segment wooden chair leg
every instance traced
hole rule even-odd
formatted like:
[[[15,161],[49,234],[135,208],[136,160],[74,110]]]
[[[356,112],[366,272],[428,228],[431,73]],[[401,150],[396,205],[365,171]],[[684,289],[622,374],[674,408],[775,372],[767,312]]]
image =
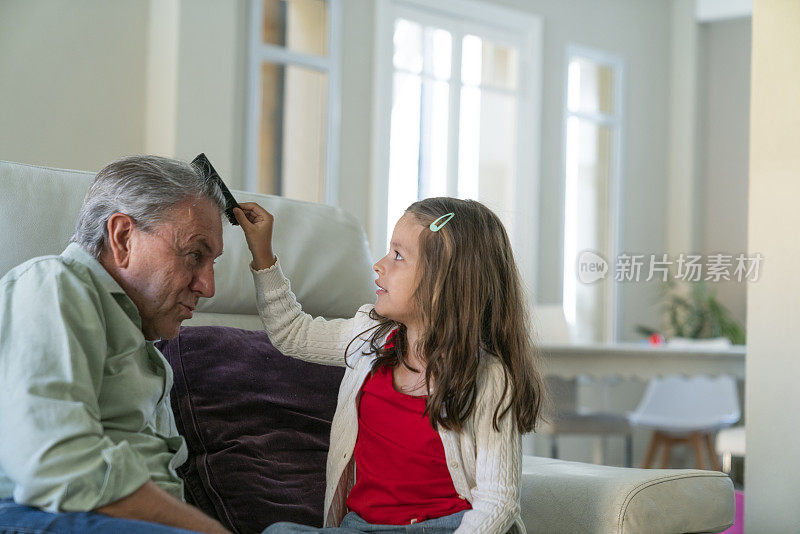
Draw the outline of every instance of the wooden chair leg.
[[[674,441],[670,437],[666,436],[662,436],[662,439],[664,448],[660,468],[665,469],[670,468],[671,452]]]
[[[711,433],[706,433],[704,436],[709,458],[710,464],[712,469],[716,471],[720,471],[721,469],[718,460]]]
[[[599,465],[603,465],[605,456],[605,437],[601,435],[595,436],[593,441],[592,456],[592,463]]]
[[[704,469],[702,441],[701,434],[695,432],[690,435],[689,440],[694,450],[694,453],[696,457],[696,469]]]
[[[651,468],[658,448],[661,443],[661,433],[658,431],[654,431],[650,439],[647,450],[646,449],[645,457],[642,464],[642,468],[646,469]]]
[[[632,457],[633,453],[632,446],[632,434],[625,434],[625,467],[632,467]]]

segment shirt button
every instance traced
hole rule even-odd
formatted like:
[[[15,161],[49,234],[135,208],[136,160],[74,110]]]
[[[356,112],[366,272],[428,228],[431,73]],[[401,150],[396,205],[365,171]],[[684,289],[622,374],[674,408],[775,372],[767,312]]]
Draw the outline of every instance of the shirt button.
[[[458,462],[454,461],[450,463],[451,467],[455,469],[459,467],[459,466]]]
[[[458,498],[464,500],[467,498],[463,495],[458,495]]]
[[[418,522],[419,521],[415,518],[414,518],[412,519],[411,519],[409,524],[414,524]]]

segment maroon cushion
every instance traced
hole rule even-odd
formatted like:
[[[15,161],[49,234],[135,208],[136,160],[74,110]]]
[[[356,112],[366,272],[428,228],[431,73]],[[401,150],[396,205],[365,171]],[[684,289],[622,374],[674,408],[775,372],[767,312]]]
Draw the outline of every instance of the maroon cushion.
[[[289,521],[321,527],[325,482],[325,467],[331,424],[343,368],[323,366],[304,362],[283,355],[272,345],[266,333],[222,327],[184,327],[177,338],[157,344],[173,368],[174,378],[171,400],[179,433],[186,438],[190,459],[178,470],[185,482],[187,500],[231,529],[242,534],[259,532],[275,521]]]

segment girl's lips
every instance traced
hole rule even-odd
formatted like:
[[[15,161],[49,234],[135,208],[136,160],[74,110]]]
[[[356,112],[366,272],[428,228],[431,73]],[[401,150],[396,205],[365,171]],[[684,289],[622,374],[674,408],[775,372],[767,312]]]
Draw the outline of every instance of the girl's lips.
[[[383,294],[387,293],[387,290],[386,290],[376,282],[376,284],[378,287],[376,294],[380,295]]]

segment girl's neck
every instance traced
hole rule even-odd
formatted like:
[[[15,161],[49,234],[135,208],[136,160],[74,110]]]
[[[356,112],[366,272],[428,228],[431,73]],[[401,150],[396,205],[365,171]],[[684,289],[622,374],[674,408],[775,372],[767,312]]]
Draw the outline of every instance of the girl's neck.
[[[415,325],[406,324],[406,336],[407,340],[408,354],[406,355],[407,361],[410,365],[424,374],[425,368],[425,359],[415,351],[421,330]]]
[[[397,365],[392,371],[393,386],[396,390],[402,393],[413,396],[420,396],[427,395],[428,391],[425,380],[426,372],[426,364],[425,359],[419,356],[413,349],[416,345],[419,338],[419,330],[410,325],[406,325],[407,353],[405,356],[405,365]],[[417,372],[412,371],[411,368],[415,369]],[[432,391],[433,385],[430,386]]]

